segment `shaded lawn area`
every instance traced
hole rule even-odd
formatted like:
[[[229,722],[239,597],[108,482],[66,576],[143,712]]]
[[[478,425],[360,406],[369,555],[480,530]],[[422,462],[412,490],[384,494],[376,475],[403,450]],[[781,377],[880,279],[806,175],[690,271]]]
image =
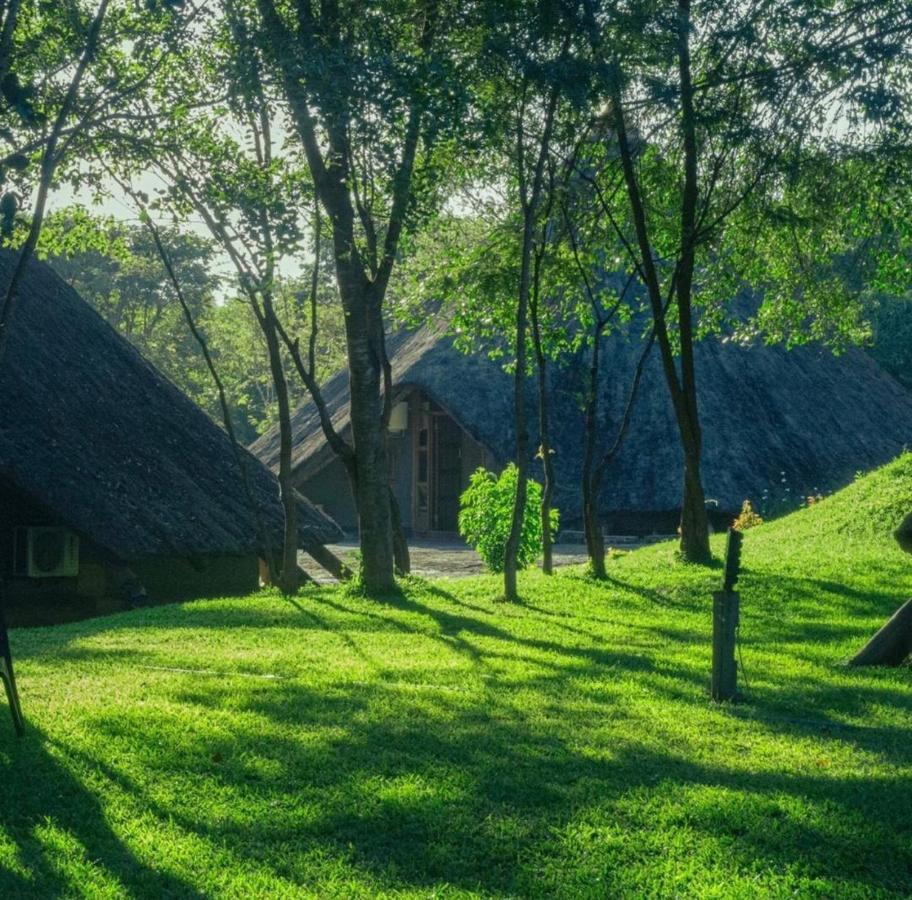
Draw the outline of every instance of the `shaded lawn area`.
[[[496,578],[408,583],[402,595],[379,604],[333,588],[309,589],[291,602],[272,594],[157,608],[71,625],[13,633],[29,735],[18,743],[0,717],[0,897],[707,896],[909,896],[912,890],[912,670],[851,670],[840,665],[912,591],[912,563],[884,540],[817,538],[813,519],[805,535],[773,525],[747,533],[744,550],[742,638],[749,690],[738,706],[715,707],[708,702],[710,595],[721,573],[678,565],[669,544],[646,548],[610,561],[610,582],[594,585],[580,570],[522,577],[523,606],[496,603]]]

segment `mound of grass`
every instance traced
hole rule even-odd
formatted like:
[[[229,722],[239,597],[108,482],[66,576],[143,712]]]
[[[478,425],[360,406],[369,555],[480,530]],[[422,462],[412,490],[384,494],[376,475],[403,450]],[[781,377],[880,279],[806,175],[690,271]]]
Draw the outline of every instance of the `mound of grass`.
[[[499,581],[487,577],[436,583],[409,580],[400,596],[373,602],[333,588],[309,589],[290,602],[271,593],[153,609],[56,628],[17,631],[13,636],[29,733],[19,742],[0,716],[0,896],[7,897],[649,897],[905,897],[912,893],[912,675],[909,670],[854,670],[840,665],[912,590],[912,564],[875,526],[849,533],[850,511],[886,523],[879,487],[891,471],[909,477],[907,457],[877,474],[818,506],[746,533],[742,592],[743,703],[716,707],[708,701],[710,598],[721,571],[679,565],[671,545],[654,546],[610,560],[608,582],[595,584],[579,571],[521,576],[522,605],[496,603]]]
[[[784,539],[860,539],[864,541],[888,541],[904,517],[912,511],[912,452],[904,452],[900,457],[872,473],[859,477],[848,487],[796,513],[770,523],[769,528],[773,534]]]

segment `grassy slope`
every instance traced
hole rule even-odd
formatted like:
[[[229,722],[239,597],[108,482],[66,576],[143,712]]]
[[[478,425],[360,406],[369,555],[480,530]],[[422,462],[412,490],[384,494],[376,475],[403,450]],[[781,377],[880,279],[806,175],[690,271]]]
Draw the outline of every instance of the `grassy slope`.
[[[911,671],[850,670],[840,665],[912,590],[912,565],[883,534],[912,503],[912,455],[814,508],[749,532],[745,540],[742,633],[749,687],[745,703],[720,709],[707,702],[711,591],[720,573],[678,566],[667,544],[611,560],[609,584],[594,585],[577,572],[523,578],[524,606],[495,604],[495,579],[409,585],[403,597],[382,605],[332,589],[305,592],[293,603],[271,595],[172,606],[73,625],[13,634],[30,734],[18,743],[0,716],[0,896],[451,896],[472,895],[647,896],[908,896],[912,891]]]

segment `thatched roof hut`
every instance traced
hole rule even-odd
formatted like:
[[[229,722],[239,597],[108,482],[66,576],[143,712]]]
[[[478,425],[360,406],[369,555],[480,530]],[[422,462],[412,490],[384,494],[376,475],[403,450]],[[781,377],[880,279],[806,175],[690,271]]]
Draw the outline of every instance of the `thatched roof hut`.
[[[32,260],[22,283],[9,332],[0,380],[0,488],[5,501],[0,530],[29,525],[36,518],[67,525],[101,558],[131,564],[158,559],[199,561],[214,558],[263,556],[263,550],[228,436],[44,264]],[[258,506],[274,543],[280,540],[283,520],[275,475],[245,451],[249,475]],[[333,540],[340,534],[335,523],[302,497],[300,505],[300,545],[304,547]],[[0,285],[7,282],[15,257],[10,251],[0,252]]]
[[[885,463],[912,442],[912,396],[859,349],[837,356],[817,345],[790,350],[762,345],[744,347],[716,338],[699,343],[697,354],[701,417],[704,430],[704,478],[707,495],[726,515],[739,509],[743,500],[827,492],[844,484],[857,472]],[[514,450],[511,382],[498,363],[481,356],[466,356],[457,351],[440,322],[393,336],[389,343],[396,395],[421,394],[420,404],[407,408],[409,432],[419,424],[412,415],[424,408],[451,418],[463,432],[461,484],[480,459],[493,468],[509,462]],[[673,414],[656,349],[648,361],[629,433],[605,477],[602,507],[609,528],[631,531],[673,530],[680,504],[682,461]],[[554,406],[552,430],[558,481],[556,501],[568,526],[582,517],[579,484],[583,446],[582,396],[588,375],[585,357],[551,373]],[[612,336],[604,346],[602,378],[603,442],[609,439],[620,420],[642,343],[637,326]],[[307,403],[295,412],[294,462],[301,487],[329,493],[328,483],[344,478],[324,440],[313,404]],[[409,450],[399,452],[393,443],[394,477],[406,520],[415,501],[416,463],[408,464]],[[347,377],[341,372],[327,383],[324,393],[338,429],[348,428]],[[267,465],[276,466],[278,435],[272,430],[251,447]],[[536,448],[537,417],[532,382],[528,389],[531,445]],[[345,528],[352,524],[350,510],[325,504]],[[433,441],[433,430],[429,438],[405,439],[412,453],[421,452],[420,441]],[[454,517],[447,511],[444,530],[450,530]],[[428,481],[433,496],[433,461]],[[433,511],[427,525],[434,528]]]

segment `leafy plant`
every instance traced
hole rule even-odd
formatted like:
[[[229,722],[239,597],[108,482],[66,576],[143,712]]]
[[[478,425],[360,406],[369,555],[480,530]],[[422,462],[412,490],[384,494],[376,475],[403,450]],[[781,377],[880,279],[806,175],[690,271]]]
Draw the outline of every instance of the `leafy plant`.
[[[475,548],[490,571],[497,574],[503,571],[506,545],[510,530],[517,485],[517,467],[511,462],[499,476],[481,467],[471,476],[469,485],[460,498],[459,533]],[[529,479],[517,557],[520,570],[534,564],[542,550],[542,531],[539,513],[542,489],[537,482]],[[559,521],[558,510],[551,509],[551,533],[556,533]]]

